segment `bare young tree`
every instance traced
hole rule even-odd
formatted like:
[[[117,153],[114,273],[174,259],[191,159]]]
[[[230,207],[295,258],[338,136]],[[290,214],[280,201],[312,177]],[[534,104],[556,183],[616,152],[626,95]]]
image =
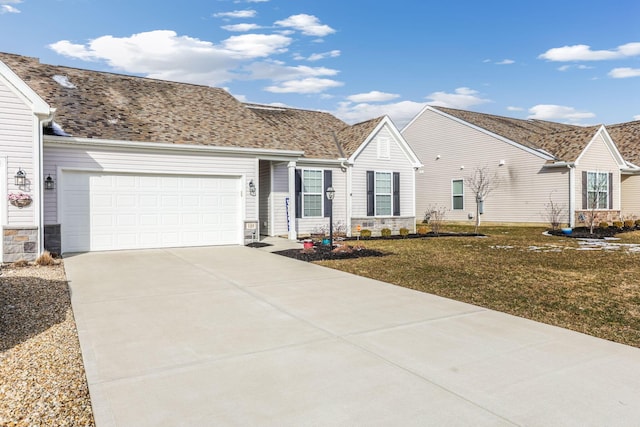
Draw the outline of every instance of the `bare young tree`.
[[[601,214],[600,209],[606,209],[608,205],[609,190],[608,173],[600,172],[587,174],[587,182],[585,187],[583,196],[587,203],[586,208],[588,209],[584,213],[584,221],[590,230],[590,234],[593,234],[594,228],[598,225],[601,218]]]
[[[469,176],[464,179],[465,184],[472,192],[475,196],[476,205],[475,228],[475,233],[477,233],[480,223],[480,215],[483,211],[483,206],[484,202],[491,192],[493,192],[499,185],[499,178],[497,172],[490,172],[487,166],[475,168],[473,175]]]
[[[438,235],[445,221],[445,217],[447,210],[444,206],[436,205],[429,205],[425,213],[423,223],[430,224],[432,232],[436,235]]]
[[[566,204],[560,204],[559,202],[555,202],[552,198],[552,194],[557,190],[553,190],[549,195],[549,202],[545,204],[545,218],[551,226],[551,230],[556,230],[560,227],[566,208]]]

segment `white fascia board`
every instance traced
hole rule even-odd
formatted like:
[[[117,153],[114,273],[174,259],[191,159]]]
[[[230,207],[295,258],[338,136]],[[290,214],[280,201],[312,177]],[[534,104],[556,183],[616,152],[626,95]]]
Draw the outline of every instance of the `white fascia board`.
[[[401,148],[405,153],[414,168],[418,168],[423,166],[416,155],[395,125],[388,116],[384,116],[383,118],[365,140],[358,148],[348,159],[348,163],[354,163],[356,159],[376,135],[380,132],[383,127],[387,127],[393,135],[396,141],[400,144]]]
[[[0,60],[0,75],[6,80],[8,84],[16,90],[32,109],[33,113],[44,118],[48,117],[51,113],[51,109],[49,105],[34,91],[16,74],[5,64]]]
[[[44,139],[45,144],[49,145],[68,146],[83,146],[117,148],[139,148],[153,150],[160,150],[190,152],[218,153],[223,154],[234,154],[248,156],[254,156],[266,159],[270,157],[274,159],[284,159],[288,160],[300,158],[304,153],[303,151],[248,148],[236,147],[229,147],[202,145],[157,143],[151,142],[138,142],[118,140],[112,140],[88,138],[66,137],[46,135]]]
[[[475,130],[497,139],[531,154],[546,160],[558,160],[554,156],[541,150],[537,150],[526,146],[494,133],[456,117],[431,107],[427,106],[423,111],[429,110],[469,127]]]

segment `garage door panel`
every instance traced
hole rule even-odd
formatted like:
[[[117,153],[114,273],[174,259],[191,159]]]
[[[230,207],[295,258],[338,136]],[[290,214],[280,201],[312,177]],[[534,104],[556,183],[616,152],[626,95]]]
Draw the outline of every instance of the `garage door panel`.
[[[63,251],[75,251],[123,249],[226,244],[239,244],[241,239],[240,187],[238,178],[179,176],[111,174],[80,172],[64,172],[62,194],[64,207],[62,217]]]

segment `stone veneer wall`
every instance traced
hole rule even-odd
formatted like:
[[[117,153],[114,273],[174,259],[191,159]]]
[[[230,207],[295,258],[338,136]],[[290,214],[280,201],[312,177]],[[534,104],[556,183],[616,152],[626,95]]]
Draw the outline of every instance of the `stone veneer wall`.
[[[394,235],[399,233],[400,228],[407,228],[411,234],[415,232],[416,224],[415,217],[396,217],[374,218],[368,217],[370,218],[351,218],[351,232],[352,236],[358,236],[358,224],[361,230],[366,229],[371,230],[373,236],[380,236],[382,228],[389,228]]]
[[[3,230],[3,254],[4,262],[14,262],[22,260],[29,261],[34,261],[37,255],[38,247],[37,241],[38,237],[38,231],[37,227],[13,227],[5,226]]]
[[[52,254],[59,255],[61,252],[61,228],[60,224],[49,224],[44,226],[44,248]]]

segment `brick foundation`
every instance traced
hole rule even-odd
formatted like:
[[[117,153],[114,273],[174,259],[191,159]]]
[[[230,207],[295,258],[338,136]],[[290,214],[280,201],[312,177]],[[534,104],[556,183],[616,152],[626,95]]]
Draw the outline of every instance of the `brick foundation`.
[[[3,262],[14,262],[22,260],[29,261],[33,261],[37,258],[38,240],[38,231],[37,227],[4,227],[3,232]]]

